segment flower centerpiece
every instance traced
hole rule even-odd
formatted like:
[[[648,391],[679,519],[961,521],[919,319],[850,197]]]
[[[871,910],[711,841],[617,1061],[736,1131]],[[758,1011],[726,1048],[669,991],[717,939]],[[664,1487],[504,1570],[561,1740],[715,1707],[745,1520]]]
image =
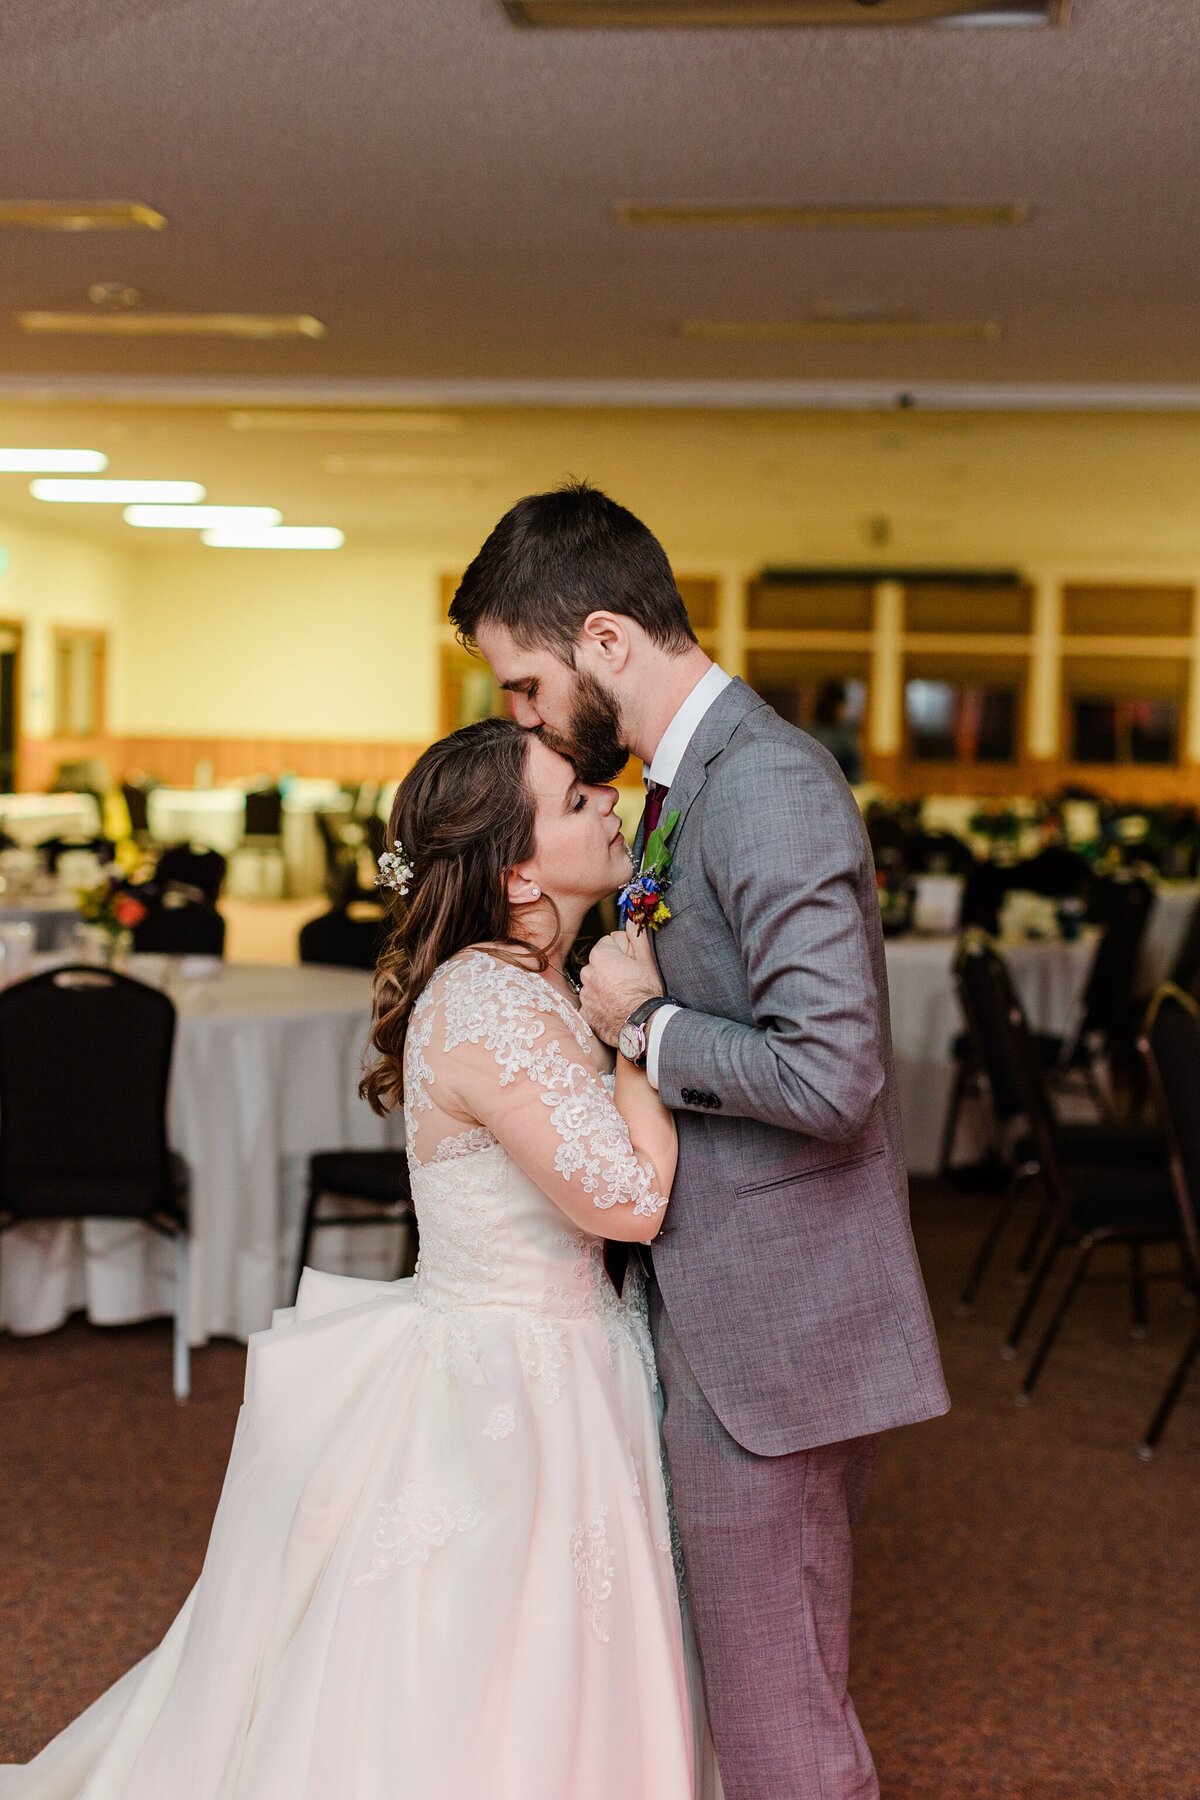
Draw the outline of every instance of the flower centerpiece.
[[[89,934],[101,949],[104,960],[111,962],[131,945],[133,929],[146,917],[156,891],[141,864],[131,867],[118,861],[107,866],[102,880],[89,887],[77,890],[76,900],[81,919],[91,930]]]

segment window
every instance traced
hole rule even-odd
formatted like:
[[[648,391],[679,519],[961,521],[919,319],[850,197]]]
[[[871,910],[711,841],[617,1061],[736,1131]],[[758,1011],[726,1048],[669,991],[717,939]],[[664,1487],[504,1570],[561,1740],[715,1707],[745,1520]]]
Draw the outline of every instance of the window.
[[[915,678],[905,684],[905,710],[912,756],[916,761],[935,762],[1006,763],[1017,759],[1018,691],[1016,685],[988,685],[947,680]]]
[[[56,737],[91,738],[104,731],[105,664],[106,646],[105,634],[93,631],[60,629],[55,632],[55,687],[54,728]]]
[[[1073,699],[1071,719],[1071,752],[1073,761],[1089,763],[1173,765],[1178,759],[1180,725],[1179,704],[1173,699],[1105,699],[1079,696]]]
[[[1132,656],[1124,658],[1068,655],[1064,667],[1067,748],[1072,761],[1083,764],[1173,766],[1180,760],[1189,666],[1184,658]]]

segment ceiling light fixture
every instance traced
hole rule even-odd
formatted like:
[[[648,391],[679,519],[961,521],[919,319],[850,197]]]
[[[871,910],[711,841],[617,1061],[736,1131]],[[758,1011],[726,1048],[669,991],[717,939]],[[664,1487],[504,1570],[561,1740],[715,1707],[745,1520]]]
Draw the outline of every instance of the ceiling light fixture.
[[[227,416],[230,429],[244,432],[257,431],[302,433],[427,434],[460,431],[464,422],[460,417],[451,413],[371,410],[335,411],[288,409],[235,410]]]
[[[280,526],[256,532],[219,529],[203,531],[201,540],[204,545],[216,548],[239,549],[334,550],[344,545],[344,535],[339,529],[330,527],[296,526]]]
[[[1073,0],[501,0],[513,22],[527,26],[570,28],[725,28],[800,27],[1044,26],[1065,24]]]
[[[126,523],[137,528],[184,530],[226,529],[230,531],[268,529],[282,524],[282,512],[272,507],[203,505],[158,505],[141,503],[127,506],[123,516]]]
[[[243,313],[140,312],[135,310],[114,312],[28,311],[15,314],[17,327],[28,334],[144,338],[213,337],[260,340],[291,338],[319,338],[325,335],[325,326],[311,315],[282,315]]]
[[[203,502],[206,497],[206,488],[195,482],[162,480],[96,480],[38,479],[30,483],[30,492],[35,499],[49,502],[127,505],[140,502],[185,505]]]
[[[94,231],[163,230],[168,224],[167,217],[146,205],[128,202],[84,202],[29,200],[0,200],[0,229],[41,230],[77,233]]]
[[[108,457],[99,451],[75,449],[0,448],[0,473],[50,474],[54,473],[75,474],[100,473],[108,467]]]
[[[896,318],[828,319],[816,318],[797,321],[684,321],[680,327],[681,335],[688,339],[731,342],[869,343],[920,342],[995,342],[1001,337],[1001,327],[995,321],[924,321]]]
[[[896,230],[1015,227],[1027,223],[1031,208],[1023,202],[962,204],[956,202],[792,205],[788,204],[675,203],[619,203],[614,212],[621,223],[637,226],[714,228]]]

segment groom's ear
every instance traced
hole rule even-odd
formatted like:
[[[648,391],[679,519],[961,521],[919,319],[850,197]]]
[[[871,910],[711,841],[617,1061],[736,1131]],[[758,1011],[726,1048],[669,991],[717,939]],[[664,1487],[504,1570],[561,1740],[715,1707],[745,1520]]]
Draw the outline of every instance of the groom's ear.
[[[609,674],[619,674],[627,663],[631,647],[630,622],[620,614],[606,611],[596,611],[589,614],[583,623],[581,635],[585,666],[595,669],[602,668]]]

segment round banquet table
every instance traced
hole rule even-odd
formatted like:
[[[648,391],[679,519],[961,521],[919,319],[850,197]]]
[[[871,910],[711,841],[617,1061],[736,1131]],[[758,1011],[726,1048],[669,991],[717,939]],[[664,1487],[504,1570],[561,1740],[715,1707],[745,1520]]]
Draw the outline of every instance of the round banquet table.
[[[404,1138],[400,1115],[380,1121],[357,1096],[356,1086],[369,1023],[371,980],[364,972],[312,966],[213,965],[208,959],[132,958],[129,972],[162,984],[176,1004],[178,1016],[168,1111],[170,1143],[188,1162],[192,1175],[188,1337],[195,1346],[216,1335],[241,1339],[269,1324],[274,1307],[291,1302],[290,1286],[303,1209],[308,1156],[317,1149],[401,1147]],[[173,1253],[171,1245],[143,1227],[120,1220],[21,1225],[0,1238],[0,1325],[18,1333],[48,1332],[82,1307],[94,1323],[124,1323],[173,1312]],[[401,1249],[395,1228],[322,1231],[317,1241],[321,1266],[374,1275],[394,1275]],[[64,1095],[64,1124],[69,1126],[70,1098]]]
[[[936,1173],[943,1125],[954,1076],[951,1046],[964,1025],[951,976],[957,938],[908,936],[885,941],[896,1076],[908,1171],[918,1176]],[[1034,941],[1001,946],[1033,1029],[1063,1035],[1072,1025],[1095,950],[1096,933],[1089,932],[1075,941]],[[983,1143],[969,1109],[965,1109],[956,1155],[958,1161],[982,1152]],[[974,1130],[978,1141],[968,1147],[967,1136]]]

